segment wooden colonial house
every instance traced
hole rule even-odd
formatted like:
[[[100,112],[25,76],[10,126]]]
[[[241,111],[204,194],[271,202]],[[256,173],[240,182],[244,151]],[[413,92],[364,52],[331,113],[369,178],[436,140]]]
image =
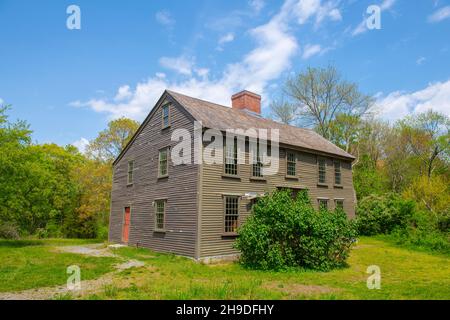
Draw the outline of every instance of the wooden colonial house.
[[[293,190],[308,189],[315,206],[326,206],[331,209],[341,206],[350,218],[355,216],[355,196],[352,179],[352,163],[355,158],[313,131],[282,124],[261,117],[260,96],[247,91],[240,92],[232,97],[232,108],[201,100],[166,90],[127,146],[114,162],[114,170],[112,194],[109,241],[145,247],[155,250],[191,257],[198,260],[237,254],[233,246],[236,235],[236,229],[251,212],[252,199],[248,195],[263,194],[278,188],[289,188]],[[231,128],[263,128],[279,130],[279,170],[277,175],[263,176],[258,166],[251,164],[197,164],[193,163],[174,165],[170,159],[170,149],[178,143],[171,140],[174,129],[185,128],[194,136],[194,121],[201,121],[203,127],[224,131]]]

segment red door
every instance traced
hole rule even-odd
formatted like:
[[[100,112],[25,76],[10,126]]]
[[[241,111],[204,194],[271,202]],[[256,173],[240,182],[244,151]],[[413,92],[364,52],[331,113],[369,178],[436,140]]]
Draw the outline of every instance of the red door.
[[[123,223],[122,240],[124,243],[128,243],[129,235],[130,217],[130,207],[126,207],[125,209]]]

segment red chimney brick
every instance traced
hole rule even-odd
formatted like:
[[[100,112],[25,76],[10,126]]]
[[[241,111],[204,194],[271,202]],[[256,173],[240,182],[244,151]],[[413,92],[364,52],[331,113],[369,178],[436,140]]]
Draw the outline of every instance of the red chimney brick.
[[[253,112],[257,114],[261,114],[261,96],[257,94],[245,90],[235,94],[231,97],[232,101],[232,108],[244,110],[244,109]]]

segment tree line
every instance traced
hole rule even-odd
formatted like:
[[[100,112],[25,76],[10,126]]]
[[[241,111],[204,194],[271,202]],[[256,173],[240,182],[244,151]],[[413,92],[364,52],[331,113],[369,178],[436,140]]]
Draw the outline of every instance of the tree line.
[[[357,84],[345,80],[333,66],[323,68],[308,68],[287,80],[278,99],[274,100],[270,106],[271,118],[287,124],[311,128],[346,151],[356,156],[353,166],[354,184],[358,201],[371,197],[392,193],[415,202],[417,207],[442,221],[450,221],[449,169],[450,155],[450,120],[448,116],[432,111],[407,116],[393,123],[380,119],[374,112],[375,99],[361,91]],[[138,128],[139,122],[124,118],[114,120],[90,142],[85,152],[81,154],[76,147],[33,143],[29,124],[23,121],[12,122],[8,117],[9,106],[0,106],[0,237],[15,237],[27,235],[62,237],[107,238],[112,172],[112,162],[126,145]]]
[[[85,153],[81,153],[76,147],[69,145],[63,147],[55,144],[40,144],[32,142],[32,132],[29,125],[23,121],[11,122],[8,117],[9,106],[0,106],[0,238],[16,238],[30,235],[42,237],[95,238],[107,238],[112,177],[112,161],[127,143],[139,126],[138,122],[124,118],[112,121],[108,124],[108,128],[99,133],[98,137],[90,142]]]

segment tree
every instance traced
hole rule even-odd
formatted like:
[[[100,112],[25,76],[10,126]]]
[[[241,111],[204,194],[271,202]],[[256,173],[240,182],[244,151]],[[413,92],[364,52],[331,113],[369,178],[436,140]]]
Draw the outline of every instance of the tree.
[[[296,119],[295,112],[295,106],[287,101],[284,98],[279,100],[275,100],[271,102],[270,107],[272,114],[276,119],[285,124],[292,125]]]
[[[87,154],[92,158],[107,162],[112,162],[126,146],[137,130],[139,126],[139,122],[123,117],[108,123],[108,128],[100,132],[98,136],[92,141],[90,143],[87,148]]]
[[[331,141],[343,149],[347,152],[352,152],[356,147],[359,139],[359,135],[361,130],[361,119],[358,115],[344,114],[338,114],[335,119],[330,122],[330,133]]]
[[[360,92],[357,85],[353,83],[345,81],[334,67],[329,66],[326,68],[310,68],[287,81],[285,92],[292,100],[293,105],[295,106],[296,118],[298,118],[307,125],[314,127],[317,132],[327,139],[332,139],[331,132],[332,121],[340,114],[350,115],[360,117],[365,114],[373,104],[373,98]]]
[[[448,164],[448,158],[450,150],[450,119],[443,114],[430,110],[414,116],[410,116],[403,120],[399,124],[406,141],[409,152],[418,159],[421,164],[421,168],[430,180],[439,158]]]

